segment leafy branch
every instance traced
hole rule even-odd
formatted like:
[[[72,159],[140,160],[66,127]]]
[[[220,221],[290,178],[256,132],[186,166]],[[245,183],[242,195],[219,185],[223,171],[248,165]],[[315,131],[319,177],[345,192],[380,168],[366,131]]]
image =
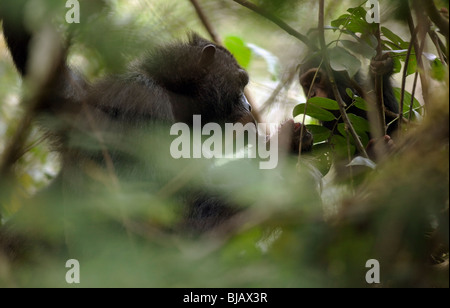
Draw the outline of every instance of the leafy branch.
[[[366,158],[370,158],[369,157],[362,143],[347,114],[345,109],[346,105],[341,96],[337,86],[333,71],[330,64],[330,60],[325,39],[324,12],[324,6],[325,8],[324,0],[319,0],[319,23],[318,27],[319,31],[319,39],[324,61],[323,60],[323,64],[326,70],[332,89],[334,95],[338,104],[341,115],[347,129],[353,138],[358,151]]]

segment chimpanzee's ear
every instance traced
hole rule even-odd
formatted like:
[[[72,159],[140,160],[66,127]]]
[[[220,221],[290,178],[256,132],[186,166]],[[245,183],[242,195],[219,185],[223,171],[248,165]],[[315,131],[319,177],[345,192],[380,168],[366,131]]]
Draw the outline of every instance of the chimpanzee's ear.
[[[201,58],[199,64],[200,62],[200,66],[205,68],[210,66],[213,62],[215,58],[216,51],[216,47],[212,44],[209,44],[203,48]]]

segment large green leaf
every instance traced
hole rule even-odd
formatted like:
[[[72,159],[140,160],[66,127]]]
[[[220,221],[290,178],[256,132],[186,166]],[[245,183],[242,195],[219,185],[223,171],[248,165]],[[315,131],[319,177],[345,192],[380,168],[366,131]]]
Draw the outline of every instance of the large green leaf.
[[[361,61],[351,54],[345,49],[341,47],[337,46],[329,50],[330,60],[330,64],[333,70],[338,71],[347,71],[350,77],[356,76],[361,67]]]
[[[393,58],[394,62],[393,73],[394,74],[400,73],[402,70],[402,66],[401,62],[399,58]]]
[[[362,143],[366,146],[368,144],[369,140],[367,133],[368,132],[370,132],[370,123],[365,119],[356,115],[350,113],[349,112],[348,117],[353,127],[360,138]],[[340,123],[339,125],[338,123],[338,130],[342,135],[346,136],[347,133],[345,129],[345,125],[344,123]],[[352,145],[353,144],[355,144],[353,138],[351,138]]]
[[[306,115],[321,121],[331,121],[336,119],[334,115],[330,112],[322,108],[312,105],[308,104],[306,112]],[[293,112],[293,116],[295,117],[299,115],[305,114],[305,108],[306,104],[300,104],[295,107]]]
[[[370,132],[370,125],[369,121],[361,117],[351,113],[349,113],[348,116],[352,124],[356,131],[365,132]]]
[[[408,67],[407,72],[407,76],[414,74],[417,70],[417,60],[415,55],[411,55],[409,59]]]
[[[330,143],[337,154],[338,155],[342,157],[346,157],[348,155],[348,151],[347,140],[346,138],[340,135],[335,135],[331,137]],[[350,144],[350,155],[354,155],[356,151],[356,147],[354,145]]]
[[[224,40],[224,46],[231,52],[238,62],[244,69],[248,69],[250,63],[252,58],[252,51],[245,43],[240,37],[234,36],[227,36]]]
[[[314,139],[314,143],[320,143],[326,141],[330,138],[332,132],[330,130],[323,126],[319,125],[306,125],[307,129],[312,133]]]
[[[358,33],[367,34],[373,33],[376,28],[375,24],[369,24],[366,20],[367,11],[362,7],[360,6],[355,8],[351,8],[347,10],[351,14],[344,14],[340,16],[335,20],[331,21],[331,26],[337,28],[341,28],[345,29],[354,33]]]
[[[352,15],[353,19],[356,19],[365,20],[367,13],[367,12],[363,7],[359,6],[360,7],[350,8],[347,11]]]
[[[345,14],[343,15],[342,15],[337,19],[331,22],[331,26],[334,27],[338,28],[343,27],[343,29],[345,29],[354,33],[368,33],[367,28],[368,30],[369,25],[366,21],[360,18],[353,16],[349,14]]]
[[[366,111],[368,111],[368,107],[367,103],[363,98],[359,97],[355,97],[354,100],[355,101],[354,104],[357,108]]]
[[[332,21],[331,22],[331,26],[336,29],[339,29],[341,25],[342,26],[345,26],[348,22],[351,17],[349,14],[343,14],[336,19]]]
[[[360,54],[366,58],[369,59],[373,58],[376,54],[376,50],[367,44],[366,42],[362,41],[357,42],[348,40],[341,40],[342,45],[347,49],[355,53]]]
[[[407,91],[405,91],[404,97],[404,101],[403,112],[409,112],[412,98],[412,94]],[[393,88],[394,94],[398,102],[400,102],[401,94],[401,88]],[[414,97],[413,105],[413,109],[420,109],[421,107],[421,105],[419,101],[415,98]]]
[[[363,131],[358,129],[357,129],[354,124],[353,126],[361,141],[364,146],[367,146],[369,139],[367,133]],[[343,123],[339,123],[337,127],[338,131],[342,134],[341,135],[345,136],[349,135],[350,139],[350,143],[353,145],[355,145],[355,141],[351,135],[349,131],[348,133],[345,129],[345,124]]]
[[[408,49],[409,45],[410,44],[406,42],[401,38],[390,30],[385,27],[381,27],[381,31],[386,38],[394,44],[396,45],[394,49],[394,50],[399,48],[402,49]]]
[[[339,106],[337,102],[334,100],[329,99],[327,98],[319,97],[315,97],[310,99],[309,98],[308,104],[316,106],[324,109],[331,110],[339,110]]]

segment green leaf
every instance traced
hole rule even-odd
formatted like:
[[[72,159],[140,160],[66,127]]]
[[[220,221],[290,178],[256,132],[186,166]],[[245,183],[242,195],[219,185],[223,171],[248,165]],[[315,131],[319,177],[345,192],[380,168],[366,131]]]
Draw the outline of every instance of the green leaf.
[[[364,146],[367,146],[369,139],[367,133],[359,129],[353,125],[354,128],[361,141]],[[345,136],[349,135],[350,141],[352,145],[355,145],[355,141],[349,131],[348,134],[345,129],[345,124],[343,123],[339,123],[341,124],[338,124],[337,128],[341,135]]]
[[[350,88],[346,88],[346,92],[348,96],[349,97],[353,99],[355,96],[355,95],[351,89]]]
[[[400,50],[392,50],[388,52],[392,54],[392,58],[398,62],[394,62],[394,71],[398,69],[400,71],[402,70],[400,61],[407,63],[406,62],[406,61],[408,50],[402,50],[404,49]],[[411,54],[409,59],[407,72],[407,76],[414,74],[417,70],[417,60],[415,55]],[[396,67],[399,66],[398,68]]]
[[[332,150],[331,146],[329,142],[324,142],[326,143],[318,143],[313,146],[313,150],[315,160],[314,164],[317,168],[323,175],[328,174],[333,164],[332,154]]]
[[[347,139],[344,137],[340,135],[335,135],[331,137],[330,143],[334,150],[339,156],[343,157],[347,157],[348,153],[347,146]],[[356,151],[356,147],[354,145],[350,144],[350,155],[354,155]]]
[[[407,72],[407,76],[414,74],[417,70],[417,60],[415,55],[411,55],[409,60]]]
[[[354,106],[361,110],[368,111],[368,105],[366,101],[363,98],[359,97],[355,97],[354,100]]]
[[[410,108],[411,101],[412,97],[412,94],[407,91],[405,91],[404,98],[404,102],[403,111],[404,113],[409,112]],[[400,102],[401,94],[401,88],[393,88],[394,94],[398,102]],[[416,109],[421,108],[421,105],[419,101],[415,98],[414,97],[413,109]]]
[[[402,65],[400,59],[398,58],[393,58],[394,64],[393,70],[393,74],[395,74],[400,73],[402,69]]]
[[[362,7],[358,7],[354,8],[349,8],[347,11],[352,15],[354,19],[360,19],[365,20],[367,13],[367,11]]]
[[[346,29],[355,33],[370,33],[370,26],[365,20],[357,19],[353,18],[347,25]]]
[[[369,136],[368,138],[367,132],[370,132],[370,125],[369,121],[363,118],[353,114],[349,113],[348,116],[353,127],[360,138],[364,146],[368,145],[369,140]],[[338,130],[341,134],[345,136],[346,134],[345,128],[345,124],[341,122],[338,126]],[[352,137],[351,140],[352,144],[356,144]]]
[[[333,30],[333,32],[340,31],[343,33],[348,34],[356,38],[357,38],[357,35],[350,31],[343,29],[338,28],[340,27],[326,26],[325,24],[324,29],[325,30]],[[312,35],[310,34],[317,31],[317,29],[310,29],[307,34],[308,35]]]
[[[390,41],[388,40],[382,40],[384,39],[381,40],[385,48],[389,50],[389,52],[393,52],[397,50],[398,50],[399,46],[398,46]],[[403,50],[402,48],[401,50]]]
[[[350,16],[349,14],[345,14],[343,15],[342,15],[335,20],[331,21],[331,26],[338,29],[340,26],[344,26],[350,18]]]
[[[319,107],[312,105],[308,104],[306,112],[306,115],[321,121],[331,121],[336,119],[334,115],[330,112]],[[293,116],[295,117],[299,115],[305,114],[305,108],[306,104],[300,104],[295,107],[293,112]]]
[[[378,45],[378,41],[374,34],[370,34],[368,35],[366,35],[362,38],[366,44],[372,48],[372,49],[376,49]]]
[[[332,133],[330,130],[323,126],[317,125],[307,125],[306,128],[312,133],[315,145],[316,143],[320,143],[328,140],[330,137]]]
[[[316,106],[324,109],[331,110],[339,110],[339,106],[337,102],[334,100],[329,99],[327,98],[319,97],[315,97],[308,100],[308,104]]]
[[[370,132],[370,125],[369,121],[359,116],[349,113],[348,116],[352,124],[356,131],[361,132]]]
[[[361,7],[357,7],[355,8],[351,8],[347,10],[350,14],[346,14],[342,15],[335,20],[331,21],[331,26],[336,28],[340,28],[341,26],[345,29],[351,32],[356,33],[363,33],[367,34],[371,32],[372,25],[368,24],[365,18],[367,13],[365,9]]]
[[[347,49],[351,51],[361,55],[368,59],[372,59],[376,54],[376,50],[371,47],[366,43],[363,41],[358,42],[347,40],[341,40],[342,45]]]
[[[381,31],[386,38],[396,45],[397,45],[395,49],[394,47],[394,50],[399,48],[400,46],[400,49],[408,49],[409,45],[410,44],[406,42],[397,35],[395,34],[390,30],[385,27],[381,27]]]
[[[447,71],[446,67],[445,67],[439,59],[435,59],[435,60],[431,62],[431,77],[436,80],[440,81],[444,81],[446,77]]]
[[[347,71],[350,77],[356,76],[361,67],[361,61],[351,54],[345,49],[341,47],[337,46],[329,50],[330,60],[330,64],[333,70],[338,71]]]
[[[241,38],[234,36],[227,36],[224,40],[224,45],[231,53],[235,57],[237,61],[244,69],[248,69],[252,56],[252,51],[245,43]]]

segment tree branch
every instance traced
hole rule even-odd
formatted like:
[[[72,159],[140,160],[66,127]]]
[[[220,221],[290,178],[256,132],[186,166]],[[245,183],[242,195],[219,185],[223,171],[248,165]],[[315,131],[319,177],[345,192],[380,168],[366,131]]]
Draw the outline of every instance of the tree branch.
[[[204,26],[209,34],[213,41],[214,42],[220,45],[222,41],[220,37],[217,33],[204,12],[197,0],[189,0],[195,9],[198,16]]]
[[[425,1],[421,1],[422,5],[433,23],[438,27],[443,35],[449,40],[449,21],[443,18],[432,0],[429,0]]]
[[[403,111],[405,94],[406,83],[408,68],[410,60],[412,49],[417,37],[418,28],[416,28],[413,33],[408,49],[405,61],[402,78],[401,97],[400,96],[399,108],[400,112],[399,113],[399,131],[401,134],[402,130]]]
[[[383,78],[384,78],[382,74],[378,75],[375,74],[374,79],[375,77],[375,88],[377,107],[379,124],[380,128],[380,136],[384,136],[386,133],[386,126],[385,109],[383,89]],[[377,54],[376,58],[380,60],[382,59],[382,45],[381,34],[380,23],[378,26],[376,33],[376,37],[378,42],[377,49]]]
[[[418,28],[417,36],[413,43],[414,48],[416,56],[417,64],[421,82],[422,89],[422,93],[425,103],[429,102],[428,101],[429,91],[429,83],[427,75],[425,73],[425,69],[422,56],[425,45],[425,38],[429,28],[429,21],[423,13],[421,4],[413,1],[415,11],[416,11],[418,22],[417,28]],[[412,37],[414,36],[415,28],[414,21],[408,4],[407,17],[407,21],[410,31]]]
[[[289,34],[295,37],[301,41],[311,49],[311,50],[316,51],[317,49],[310,41],[306,36],[300,33],[294,29],[282,20],[275,16],[271,13],[256,5],[248,1],[244,0],[232,0],[235,2],[247,8],[264,17],[277,25],[284,30]]]
[[[418,77],[419,77],[419,73],[417,70],[414,77],[413,88],[411,95],[411,98],[409,114],[408,119],[410,121],[412,121],[412,117],[414,104],[414,100],[417,87]]]

